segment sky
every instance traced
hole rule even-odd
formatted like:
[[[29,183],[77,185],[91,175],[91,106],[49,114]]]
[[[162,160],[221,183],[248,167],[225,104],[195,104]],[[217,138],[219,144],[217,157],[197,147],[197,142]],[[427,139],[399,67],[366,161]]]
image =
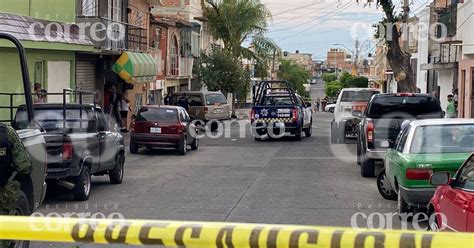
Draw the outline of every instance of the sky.
[[[320,60],[325,60],[327,52],[330,48],[342,48],[348,50],[343,45],[351,49],[349,52],[354,52],[356,38],[359,39],[361,46],[361,56],[367,56],[369,52],[374,52],[373,30],[372,25],[376,23],[383,18],[383,13],[380,7],[378,9],[375,4],[368,6],[365,4],[368,0],[360,0],[361,4],[354,0],[260,0],[272,12],[272,18],[268,20],[268,27],[267,36],[275,41],[284,51],[293,52],[297,50],[301,52],[313,54],[313,59]],[[410,7],[414,14],[432,1],[429,0],[410,0]],[[397,9],[401,10],[403,0],[394,0]]]

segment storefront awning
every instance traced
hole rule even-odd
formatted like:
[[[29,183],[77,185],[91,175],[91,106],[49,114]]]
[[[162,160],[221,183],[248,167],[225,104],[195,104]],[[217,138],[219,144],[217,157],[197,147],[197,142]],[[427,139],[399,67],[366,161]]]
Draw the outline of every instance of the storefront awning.
[[[148,82],[155,81],[157,74],[157,64],[153,57],[150,54],[142,53],[124,52],[116,62],[113,67],[112,70],[120,76],[124,80],[129,83],[143,83]]]

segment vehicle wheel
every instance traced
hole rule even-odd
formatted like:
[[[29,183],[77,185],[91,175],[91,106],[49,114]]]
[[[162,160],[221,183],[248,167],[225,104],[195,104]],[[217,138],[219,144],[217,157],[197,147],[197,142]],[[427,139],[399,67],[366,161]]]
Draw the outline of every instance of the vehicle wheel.
[[[299,128],[295,131],[295,138],[297,141],[301,141],[302,139],[302,130],[303,129]]]
[[[82,170],[79,176],[73,178],[74,187],[72,191],[75,200],[78,201],[84,201],[88,199],[90,195],[91,187],[91,177],[90,170],[87,166],[83,166]]]
[[[365,157],[367,156],[363,156],[362,158],[361,165],[361,176],[366,178],[375,176],[375,161]]]
[[[333,144],[337,144],[338,131],[337,124],[334,120],[331,123],[331,134],[330,132],[331,139],[331,143]]]
[[[136,154],[138,153],[138,149],[139,149],[138,145],[134,143],[130,143],[130,148],[129,146],[130,150],[131,155],[132,154]]]
[[[438,219],[436,218],[436,214],[434,211],[429,214],[429,230],[435,232],[440,232],[440,225]]]
[[[397,199],[397,195],[395,191],[392,186],[391,186],[385,173],[385,169],[382,169],[379,173],[377,177],[377,186],[378,190],[382,197],[388,200],[396,201]]]
[[[18,216],[30,216],[31,214],[30,208],[29,206],[29,202],[26,195],[22,192],[21,191],[15,207],[15,208],[13,212],[13,215]],[[9,245],[13,247],[24,248],[28,248],[30,243],[29,241],[3,241],[3,242],[7,242],[11,243]],[[2,240],[1,242],[0,240],[0,247],[2,244]]]
[[[199,139],[196,137],[191,144],[191,149],[194,150],[198,150],[199,146]]]
[[[187,149],[187,138],[185,137],[183,137],[179,143],[177,149],[179,155],[184,155],[182,156],[186,155]]]
[[[307,137],[311,137],[312,135],[312,128],[313,130],[312,125],[312,120],[310,123],[310,127],[309,127],[305,129],[304,130],[305,136]]]
[[[211,132],[214,132],[218,130],[219,124],[217,122],[213,121],[210,125],[210,128]]]
[[[114,168],[109,172],[109,179],[111,184],[121,184],[123,180],[124,172],[125,156],[122,154],[118,154]]]
[[[403,198],[400,193],[399,191],[398,193],[398,198],[397,196],[398,202],[399,218],[402,220],[411,221],[413,216],[411,215],[409,215],[412,211],[410,206],[409,205]],[[403,217],[404,215],[405,217],[405,218]]]

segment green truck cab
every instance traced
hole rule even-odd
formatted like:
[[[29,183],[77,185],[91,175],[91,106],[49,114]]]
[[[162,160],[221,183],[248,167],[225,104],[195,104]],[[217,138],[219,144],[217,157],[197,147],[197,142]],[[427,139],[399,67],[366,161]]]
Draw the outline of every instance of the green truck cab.
[[[432,174],[438,172],[447,171],[454,175],[461,165],[472,152],[474,147],[474,120],[470,119],[433,119],[429,120],[417,120],[410,123],[402,130],[398,136],[394,146],[387,151],[384,158],[384,169],[380,173],[377,182],[378,190],[385,199],[398,200],[400,214],[406,214],[415,209],[422,208],[426,208],[436,189],[429,181]]]
[[[21,193],[15,208],[14,214],[19,215],[29,215],[35,211],[42,203],[45,197],[47,187],[45,181],[47,172],[46,155],[46,143],[43,136],[45,132],[41,127],[35,124],[34,119],[33,102],[28,70],[24,49],[19,40],[10,34],[0,33],[0,39],[8,40],[15,46],[19,54],[24,93],[0,93],[1,97],[10,97],[10,102],[9,106],[0,106],[3,109],[9,109],[11,118],[7,120],[0,120],[0,122],[10,125],[17,107],[13,104],[15,98],[23,98],[27,107],[29,125],[21,130],[15,130],[20,138],[27,151],[32,163],[33,167],[31,174],[24,176],[17,175],[16,180],[21,182]]]

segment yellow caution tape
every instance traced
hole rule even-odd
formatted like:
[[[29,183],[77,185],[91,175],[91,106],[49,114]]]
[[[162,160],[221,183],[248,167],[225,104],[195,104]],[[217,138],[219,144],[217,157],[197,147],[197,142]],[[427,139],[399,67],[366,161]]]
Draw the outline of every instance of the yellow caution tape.
[[[460,248],[474,247],[474,235],[461,233],[439,233],[383,230],[357,230],[345,228],[279,225],[196,222],[130,220],[51,218],[0,216],[0,239],[57,242],[95,243],[106,244],[157,245],[172,247],[248,247],[252,248],[303,247],[325,247],[329,248],[356,247],[381,247],[426,248],[437,247],[441,248],[454,247]]]

